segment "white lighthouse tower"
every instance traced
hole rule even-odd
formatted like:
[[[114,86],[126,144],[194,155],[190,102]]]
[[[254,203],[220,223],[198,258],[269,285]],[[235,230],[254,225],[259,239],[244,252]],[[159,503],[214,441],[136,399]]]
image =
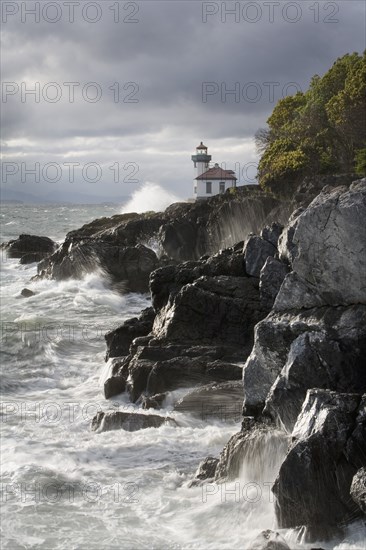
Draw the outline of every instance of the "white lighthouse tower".
[[[236,187],[237,179],[234,172],[230,170],[224,170],[216,163],[213,168],[208,167],[212,157],[206,153],[208,153],[208,149],[201,140],[200,144],[196,149],[196,154],[191,157],[194,164],[195,174],[193,194],[195,200],[206,199],[214,195],[225,193],[226,190],[231,187]]]
[[[204,145],[202,140],[200,144],[196,149],[196,154],[192,156],[192,161],[194,162],[194,166],[196,170],[196,177],[198,177],[208,170],[209,166],[209,162],[210,162],[212,157],[208,153],[208,148]]]

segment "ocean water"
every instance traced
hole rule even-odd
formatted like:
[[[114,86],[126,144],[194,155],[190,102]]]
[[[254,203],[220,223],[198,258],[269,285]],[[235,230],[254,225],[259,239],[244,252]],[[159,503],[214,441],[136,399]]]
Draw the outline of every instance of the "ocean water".
[[[92,432],[90,426],[93,416],[100,410],[138,410],[123,395],[107,402],[103,397],[101,386],[110,366],[104,362],[105,347],[104,334],[149,305],[149,296],[133,294],[122,296],[111,291],[103,273],[95,272],[82,280],[29,282],[36,271],[36,264],[22,266],[2,253],[1,264],[1,432],[1,549],[174,549],[247,549],[252,539],[264,529],[275,528],[274,502],[269,487],[275,478],[284,453],[283,434],[274,434],[267,442],[247,453],[237,480],[220,486],[212,484],[193,488],[187,487],[200,461],[208,455],[217,456],[231,435],[238,431],[241,422],[224,418],[211,423],[172,411],[172,404],[183,392],[173,393],[163,413],[176,419],[178,427],[164,426],[131,433],[120,430],[103,433]],[[45,235],[61,242],[67,232],[98,217],[114,215],[122,210],[118,206],[1,205],[2,242],[16,237],[21,233]],[[364,547],[364,533],[360,524],[355,524],[344,541],[333,541],[322,548],[354,549]],[[291,548],[310,548],[317,545],[305,545],[296,531],[281,531]],[[32,289],[36,295],[25,300],[19,294],[24,287]]]

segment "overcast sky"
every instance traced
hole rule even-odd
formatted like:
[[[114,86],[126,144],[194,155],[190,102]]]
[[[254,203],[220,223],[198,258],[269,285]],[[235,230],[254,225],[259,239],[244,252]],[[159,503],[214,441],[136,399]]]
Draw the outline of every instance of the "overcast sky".
[[[192,195],[193,165],[190,158],[201,139],[208,146],[214,162],[225,163],[227,168],[236,170],[240,183],[253,182],[256,159],[254,135],[258,128],[264,127],[276,101],[284,95],[306,89],[313,74],[324,74],[339,55],[365,49],[365,2],[356,0],[344,0],[335,2],[279,1],[242,2],[156,1],[121,2],[105,0],[98,2],[59,2],[33,2],[2,2],[2,115],[3,187],[44,197],[51,193],[62,193],[71,199],[77,193],[114,198],[129,195],[147,181],[156,183],[183,199]]]

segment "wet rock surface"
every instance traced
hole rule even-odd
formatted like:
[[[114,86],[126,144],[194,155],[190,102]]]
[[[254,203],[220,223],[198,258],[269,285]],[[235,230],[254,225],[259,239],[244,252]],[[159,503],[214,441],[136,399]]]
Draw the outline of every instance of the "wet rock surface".
[[[214,342],[237,347],[251,344],[252,334],[254,326],[259,319],[264,317],[266,312],[260,303],[258,281],[253,278],[245,277],[220,276],[218,277],[201,277],[191,284],[186,285],[176,294],[170,298],[167,304],[157,315],[154,322],[153,332],[156,338],[173,342],[195,342],[200,345],[210,344]]]
[[[118,328],[106,334],[105,338],[107,346],[107,353],[106,357],[107,361],[111,357],[125,356],[129,354],[131,344],[135,338],[146,336],[151,332],[155,316],[153,308],[145,308],[138,318],[133,318],[128,320]]]
[[[362,303],[366,303],[366,255],[365,251],[366,233],[366,179],[361,182],[355,182],[349,189],[343,185],[336,189],[327,188],[315,198],[309,206],[298,219],[293,240],[297,248],[297,253],[292,263],[293,269],[301,279],[315,289],[325,303],[334,306]]]
[[[347,308],[325,308],[315,309],[293,316],[289,319],[288,315],[268,318],[269,328],[273,329],[274,340],[267,340],[268,346],[264,349],[260,345],[261,353],[272,359],[268,366],[272,369],[273,383],[267,393],[264,412],[277,422],[291,431],[295,423],[308,389],[313,388],[329,389],[340,392],[366,392],[366,372],[364,366],[364,359],[366,351],[366,306],[352,306]],[[249,385],[249,371],[246,377]],[[277,338],[279,345],[274,343]],[[278,352],[281,344],[281,353]]]
[[[353,478],[350,492],[353,500],[359,507],[363,512],[366,516],[366,467],[364,467],[359,469]]]
[[[21,234],[18,239],[12,240],[4,244],[3,247],[6,251],[8,256],[11,258],[19,258],[21,264],[27,264],[40,261],[47,256],[53,254],[57,248],[57,244],[48,237],[31,235],[27,234]]]
[[[273,489],[277,499],[277,516],[281,527],[293,527],[305,525],[307,529],[307,536],[309,540],[325,539],[333,537],[341,527],[359,516],[360,510],[356,503],[350,498],[350,489],[353,477],[357,471],[357,462],[366,453],[366,420],[360,416],[360,409],[366,406],[358,394],[342,394],[325,390],[309,390],[292,434],[293,442],[280,470]],[[354,432],[357,428],[362,430],[364,438],[356,452],[348,452],[347,448],[354,448]]]
[[[363,366],[366,342],[365,321],[365,310],[366,298],[363,293],[366,286],[366,271],[363,264],[363,251],[366,246],[365,224],[361,229],[361,219],[366,218],[366,179],[345,187],[325,189],[307,208],[295,213],[279,239],[279,257],[287,261],[292,269],[283,281],[274,302],[270,315],[256,326],[253,350],[246,363],[243,375],[245,398],[245,414],[260,414],[267,399],[267,412],[291,429],[295,421],[306,390],[313,386],[342,392],[365,391],[365,376]],[[348,286],[340,298],[341,286],[347,281]],[[316,243],[316,254],[313,249],[312,242]],[[315,333],[306,339],[305,333]],[[273,391],[267,396],[274,383]],[[323,270],[328,274],[323,278]],[[362,254],[362,260],[356,260]],[[351,272],[356,274],[353,280]]]
[[[121,327],[106,335],[107,347],[107,357],[126,355],[123,367],[114,369],[110,376],[121,381],[116,384],[110,378],[106,383],[108,397],[114,396],[111,387],[117,391],[123,380],[133,402],[142,397],[146,398],[182,387],[193,387],[233,380],[240,380],[242,373],[242,366],[253,344],[252,336],[254,325],[270,311],[261,301],[258,278],[248,276],[245,270],[242,249],[238,247],[224,250],[213,256],[205,257],[198,261],[162,267],[152,273],[150,279],[150,287],[153,309],[145,310],[140,318],[128,321]]]
[[[269,315],[255,326],[254,346],[243,370],[244,406],[245,421],[241,431],[232,437],[222,452],[215,471],[215,478],[218,482],[234,479],[239,475],[243,464],[252,464],[247,450],[265,439],[267,450],[269,445],[268,434],[274,431],[273,422],[291,436],[291,444],[280,467],[273,489],[277,499],[276,512],[280,528],[304,528],[307,541],[326,540],[342,534],[346,526],[364,513],[364,470],[366,451],[366,403],[364,394],[366,387],[364,360],[366,353],[366,301],[364,293],[366,286],[364,261],[366,246],[365,224],[361,221],[366,219],[366,180],[351,185],[326,188],[317,198],[294,213],[278,240],[278,250],[266,259],[260,274],[260,288],[262,304],[273,308]],[[253,240],[259,250],[263,244],[257,239]]]
[[[33,291],[27,288],[23,288],[21,292],[21,297],[28,298],[33,296],[36,294]]]
[[[227,248],[245,239],[251,231],[258,232],[266,222],[279,221],[286,222],[294,205],[267,195],[256,186],[244,186],[236,189],[234,193],[227,193],[194,203],[176,203],[167,208],[165,212],[137,214],[123,214],[96,220],[68,234],[63,244],[57,251],[51,250],[52,256],[40,263],[37,276],[57,279],[78,278],[98,267],[109,275],[113,283],[120,283],[120,290],[126,292],[147,292],[149,274],[159,267],[170,263],[197,260],[204,255],[213,255],[223,248]],[[154,242],[154,249],[159,249],[159,259],[149,244]],[[25,251],[34,253],[34,249]]]
[[[246,467],[246,477],[252,482],[259,482],[269,465],[271,467],[283,457],[287,449],[289,441],[288,435],[276,429],[273,425],[255,420],[253,417],[244,417],[240,431],[232,436],[222,451],[215,472],[215,481],[220,483],[233,480],[239,477],[242,473],[243,468]]]
[[[289,271],[289,269],[287,265],[279,260],[269,256],[266,260],[260,272],[260,296],[262,304],[270,310],[273,306],[278,293],[285,278]]]
[[[177,425],[172,418],[157,415],[133,413],[127,413],[119,411],[114,412],[98,412],[96,416],[93,418],[91,427],[93,431],[103,432],[120,429],[131,432],[149,428],[157,428],[165,424]]]
[[[119,284],[120,292],[147,292],[150,273],[159,266],[159,261],[154,251],[141,244],[131,247],[118,246],[102,239],[94,240],[86,238],[69,242],[67,238],[62,246],[51,256],[46,258],[38,264],[38,278],[50,278],[61,280],[72,278],[81,278],[87,273],[100,269],[108,275],[111,281]]]
[[[262,269],[268,257],[274,257],[277,251],[276,247],[271,243],[260,237],[253,235],[248,238],[244,245],[243,251],[244,255],[246,272],[253,277],[259,277]]]
[[[192,390],[177,402],[173,410],[191,415],[202,420],[207,421],[214,419],[218,419],[224,422],[239,422],[241,418],[243,395],[242,381],[233,381],[218,383],[214,383]]]
[[[215,473],[219,459],[214,457],[210,456],[201,461],[199,465],[193,480],[189,483],[188,487],[193,487],[198,486],[213,480],[215,476]]]
[[[250,544],[250,550],[290,550],[290,548],[286,542],[280,534],[274,531],[267,529],[269,530],[262,531]]]

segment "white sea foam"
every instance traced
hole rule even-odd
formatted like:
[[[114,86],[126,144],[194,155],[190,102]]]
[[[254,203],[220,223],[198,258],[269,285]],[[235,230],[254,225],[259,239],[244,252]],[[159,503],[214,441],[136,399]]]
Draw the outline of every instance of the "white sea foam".
[[[159,212],[163,211],[171,204],[181,201],[181,199],[154,182],[146,182],[141,188],[134,192],[131,199],[123,206],[121,213],[128,213],[132,212],[141,213],[150,211]]]

